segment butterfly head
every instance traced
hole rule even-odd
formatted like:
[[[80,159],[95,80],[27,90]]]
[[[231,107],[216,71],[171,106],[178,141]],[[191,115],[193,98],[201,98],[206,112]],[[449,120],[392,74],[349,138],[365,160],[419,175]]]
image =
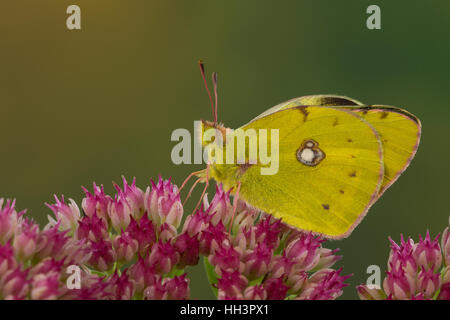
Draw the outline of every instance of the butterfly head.
[[[226,141],[227,130],[231,130],[221,124],[206,120],[201,120],[201,121],[196,122],[200,124],[196,126],[197,134],[199,141],[196,142],[200,144],[204,147],[216,141],[215,138],[219,133],[222,138],[222,142],[225,143]],[[208,136],[212,135],[212,137]],[[206,131],[211,130],[208,132]]]

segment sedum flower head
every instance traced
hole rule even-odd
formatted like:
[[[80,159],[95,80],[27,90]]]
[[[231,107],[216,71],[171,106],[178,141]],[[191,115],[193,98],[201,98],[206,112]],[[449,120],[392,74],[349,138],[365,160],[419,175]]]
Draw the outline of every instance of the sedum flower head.
[[[191,233],[198,232],[200,241],[200,252],[208,257],[207,261],[210,277],[217,280],[213,284],[217,289],[217,295],[219,299],[248,299],[252,297],[259,299],[334,299],[342,295],[342,288],[348,286],[343,282],[350,276],[341,276],[341,270],[329,269],[340,257],[334,254],[338,251],[322,248],[323,239],[310,233],[302,233],[288,227],[278,220],[249,206],[242,201],[238,201],[236,216],[231,219],[233,209],[229,197],[219,186],[210,204],[205,200],[204,207],[195,214],[188,223],[186,230],[193,226]]]
[[[391,249],[388,262],[388,268],[383,283],[383,288],[373,288],[366,285],[361,285],[357,287],[357,291],[360,298],[364,300],[380,300],[384,299],[395,300],[429,300],[431,299],[450,300],[450,273],[449,269],[450,253],[448,250],[448,234],[449,226],[444,231],[440,244],[439,241],[439,235],[432,239],[428,230],[425,237],[419,236],[419,242],[415,243],[411,238],[405,239],[402,235],[399,244],[390,239],[391,245]]]
[[[107,196],[103,187],[93,183],[93,191],[83,188],[85,195],[79,207],[74,200],[65,201],[64,197],[55,196],[55,203],[47,204],[52,213],[46,226],[42,229],[33,221],[24,217],[24,211],[16,212],[15,201],[0,199],[0,299],[190,299],[190,282],[185,269],[201,262],[205,264],[213,290],[219,299],[334,299],[341,295],[347,276],[341,276],[341,269],[332,269],[333,264],[340,259],[335,250],[323,248],[324,240],[310,233],[302,233],[286,226],[282,222],[239,201],[234,218],[230,194],[218,186],[210,202],[205,195],[201,208],[192,214],[185,214],[178,187],[169,180],[150,181],[150,186],[143,189],[137,188],[135,178],[130,184],[123,177],[123,186],[114,184],[115,194]],[[420,275],[420,285],[431,292],[436,287],[436,278],[431,271],[436,265],[430,265],[435,244],[433,240],[416,250],[423,263],[430,266]],[[71,271],[74,267],[78,269],[76,278]],[[67,285],[77,282],[75,288]]]
[[[11,200],[7,199],[5,203],[3,198],[0,198],[0,244],[6,243],[12,238],[17,227],[18,223],[19,216],[20,216],[25,212],[17,213],[15,209],[15,200]]]

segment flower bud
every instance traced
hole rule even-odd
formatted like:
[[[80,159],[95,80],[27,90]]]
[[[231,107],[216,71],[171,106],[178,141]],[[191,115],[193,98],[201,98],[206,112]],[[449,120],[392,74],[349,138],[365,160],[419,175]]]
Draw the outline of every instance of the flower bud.
[[[173,266],[177,264],[179,259],[179,254],[172,245],[168,242],[161,242],[161,241],[153,245],[152,249],[147,261],[148,266],[153,269],[157,273],[161,275],[167,274],[173,267]]]
[[[283,228],[282,224],[280,219],[276,219],[269,215],[265,215],[261,214],[261,218],[255,226],[255,231],[256,241],[260,243],[265,242],[267,246],[274,249],[278,247],[280,242],[280,238],[279,236]]]
[[[60,201],[56,195],[54,196],[56,203],[54,204],[50,204],[46,203],[47,207],[49,207],[53,212],[56,220],[49,216],[48,217],[50,225],[55,225],[58,221],[60,230],[68,230],[75,231],[78,225],[78,221],[80,218],[80,211],[77,205],[73,199],[69,199],[69,204],[66,204],[64,200],[64,196],[62,196]]]
[[[129,262],[134,259],[135,255],[138,250],[138,241],[132,238],[128,232],[125,232],[116,236],[113,241],[113,246],[115,250],[116,254],[116,260],[121,263],[125,263]]]
[[[417,281],[417,291],[423,294],[423,295],[425,299],[432,298],[437,291],[439,290],[440,286],[440,279],[439,274],[435,274],[430,270],[428,270],[422,269],[418,276]]]
[[[244,228],[238,230],[236,235],[234,236],[233,243],[236,248],[239,248],[240,251],[243,252],[246,250],[252,250],[256,247],[257,243],[256,238],[256,227],[252,226],[254,227]]]
[[[13,242],[13,247],[17,258],[22,261],[25,261],[31,258],[35,253],[37,249],[38,236],[39,230],[39,226],[33,223],[26,220],[23,220],[16,231]]]
[[[199,240],[195,237],[191,237],[186,231],[176,238],[175,242],[173,245],[177,252],[179,253],[180,259],[178,263],[178,268],[181,269],[185,268],[185,266],[190,265],[197,265],[199,258]]]
[[[116,300],[131,300],[134,294],[134,283],[129,278],[126,271],[125,269],[121,275],[117,275],[117,270],[109,280],[107,285],[105,291],[109,293],[111,299]]]
[[[253,226],[258,213],[255,209],[248,207],[244,201],[238,200],[235,216],[233,220],[233,224],[231,228],[233,234],[237,234],[240,230],[249,228]],[[255,230],[260,235],[260,241],[264,241],[263,238],[267,236],[267,229],[263,229],[269,225],[262,223],[259,227],[261,228],[256,227]],[[227,219],[224,220],[227,226],[230,221],[232,216],[232,210],[230,210]],[[268,238],[267,245],[271,241],[275,240],[278,241],[278,233],[272,238]],[[274,246],[272,243],[270,247]]]
[[[215,225],[220,221],[221,221],[226,225],[231,218],[229,213],[232,211],[232,206],[229,200],[230,196],[230,192],[225,192],[221,184],[216,186],[216,192],[210,204],[208,204],[206,196],[205,199],[204,207],[207,208],[206,211],[208,214],[212,216],[211,222]]]
[[[441,241],[441,245],[444,257],[444,261],[446,266],[450,266],[450,227],[448,227],[444,230]]]
[[[441,273],[442,275],[442,283],[445,283],[450,282],[450,266],[447,266],[447,267],[443,269]]]
[[[12,299],[17,300],[25,298],[28,292],[29,288],[29,280],[27,280],[27,271],[23,271],[18,267],[7,271],[2,276],[0,280],[0,294],[3,298],[8,300]]]
[[[340,250],[338,249],[333,249],[335,250],[320,247],[319,249],[319,253],[320,257],[318,262],[316,266],[315,264],[314,270],[325,269],[329,268],[335,264],[336,262],[342,258],[342,256],[338,256],[334,254]]]
[[[209,226],[212,216],[210,215],[205,211],[201,209],[195,213],[187,216],[183,226],[182,232],[187,232],[190,237],[195,236],[202,232],[205,228]]]
[[[290,242],[285,250],[287,258],[295,262],[295,268],[303,270],[309,270],[317,265],[320,259],[320,254],[319,247],[323,241],[309,233],[307,234],[301,234],[297,239]]]
[[[108,216],[108,208],[109,204],[114,200],[109,196],[105,195],[103,185],[99,188],[94,181],[93,186],[94,192],[92,195],[86,188],[82,187],[86,195],[86,196],[82,201],[82,206],[83,210],[87,216],[92,217],[93,215],[97,215],[97,217],[107,220]]]
[[[282,279],[280,278],[270,278],[270,279],[265,280],[263,285],[268,294],[267,297],[268,300],[282,300],[286,298],[287,290],[288,292],[289,287],[284,284]]]
[[[77,230],[76,235],[78,239],[88,239],[91,241],[99,241],[104,238],[108,238],[109,236],[108,231],[108,227],[105,219],[102,219],[96,216],[98,215],[94,215],[90,217],[88,216],[83,217],[79,222],[79,226]]]
[[[4,244],[6,245],[0,245],[0,280],[4,274],[9,270],[15,269],[18,265],[18,264],[14,256],[14,254],[13,249],[9,243]]]
[[[18,217],[22,215],[24,211],[18,214],[15,209],[15,200],[11,201],[12,200],[7,199],[4,207],[3,208],[4,199],[0,197],[0,244],[4,244],[10,240],[13,236],[18,224]]]
[[[129,268],[128,271],[129,278],[135,282],[135,288],[136,292],[142,294],[145,288],[149,286],[154,285],[157,279],[157,277],[152,268],[147,267],[144,259],[138,256],[138,261]]]
[[[70,238],[65,244],[61,251],[55,255],[55,259],[64,259],[66,264],[71,264],[82,265],[88,262],[93,254],[99,254],[99,252],[95,251],[99,248],[96,246],[91,244],[96,242],[89,242],[85,239],[79,240],[73,239],[75,238]],[[94,248],[94,251],[91,250]]]
[[[183,216],[183,208],[177,187],[171,183],[170,179],[164,181],[160,177],[157,185],[151,180],[152,187],[147,188],[144,198],[144,203],[145,207],[153,221],[158,225],[165,223],[171,224],[177,229]]]
[[[200,234],[199,237],[200,245],[199,243],[200,249],[200,253],[206,255],[212,254],[216,250],[220,247],[227,241],[229,241],[229,235],[225,229],[225,227],[221,221],[217,225],[213,225],[211,222]]]
[[[341,276],[342,268],[337,270],[329,269],[323,269],[316,272],[310,277],[306,285],[299,298],[303,299],[314,300],[328,300],[335,299],[342,295],[342,289],[349,285],[343,282],[352,275]]]
[[[361,285],[357,286],[357,292],[361,300],[384,300],[386,297],[382,289],[380,288],[369,288],[365,285]]]
[[[144,202],[144,192],[140,188],[136,187],[135,182],[136,184],[136,180],[134,177],[131,185],[128,185],[126,179],[122,175],[123,185],[123,191],[119,186],[115,184],[115,187],[121,197],[124,198],[130,207],[131,215],[138,221],[143,215],[145,211]]]
[[[416,285],[415,276],[405,272],[401,267],[395,268],[391,266],[391,270],[387,272],[387,276],[384,280],[383,285],[385,291],[388,296],[391,295],[393,299],[400,300],[410,299],[415,293],[416,289]]]
[[[169,278],[164,279],[163,285],[165,290],[167,294],[167,299],[172,300],[185,300],[189,299],[190,292],[189,285],[189,279],[186,278],[186,274],[182,274],[184,275],[174,277],[173,279]]]
[[[442,257],[441,250],[439,244],[439,235],[432,241],[428,230],[425,239],[422,239],[422,236],[419,236],[419,243],[416,244],[414,248],[413,255],[419,267],[428,270],[432,270],[435,272],[440,269],[442,261]]]
[[[47,274],[38,274],[32,278],[31,298],[34,300],[53,300],[58,298],[61,293],[59,289],[60,284],[59,277],[59,273],[54,272]]]
[[[266,300],[268,295],[266,289],[262,286],[264,285],[253,285],[255,286],[250,286],[248,287],[244,290],[243,299],[248,300]]]
[[[59,231],[59,227],[57,223],[55,226],[51,226],[47,225],[46,229],[43,230],[39,233],[37,243],[37,250],[35,254],[35,258],[40,259],[44,259],[48,257],[54,257],[59,254],[60,254],[66,244],[70,239],[66,231]]]
[[[218,280],[217,284],[218,292],[218,299],[222,299],[226,297],[243,297],[243,292],[245,288],[246,288],[248,284],[248,280],[242,275],[237,271],[222,271],[222,276]]]
[[[159,240],[163,242],[166,242],[171,240],[176,237],[177,233],[177,229],[172,225],[167,223],[163,223],[159,228]]]
[[[304,271],[297,271],[297,272],[290,274],[286,279],[286,283],[289,287],[288,293],[291,294],[298,294],[301,289],[303,288],[305,283],[307,283],[308,277],[307,273]]]
[[[391,249],[388,262],[388,271],[392,268],[398,269],[401,268],[407,273],[412,276],[416,274],[418,266],[416,260],[413,255],[415,245],[413,240],[409,237],[406,242],[402,234],[401,237],[400,245],[396,244],[389,236],[389,240],[391,244]]]
[[[111,220],[111,223],[115,230],[119,233],[123,230],[125,230],[129,224],[131,219],[131,209],[128,203],[125,199],[121,197],[116,195],[115,199],[109,204],[108,209],[108,213]]]
[[[44,274],[55,273],[60,274],[64,263],[63,259],[58,261],[52,258],[45,258],[34,266],[30,271],[30,274],[34,276],[40,274]]]
[[[211,254],[208,258],[209,263],[215,267],[215,271],[220,277],[223,271],[230,272],[237,270],[243,271],[243,264],[241,267],[240,253],[230,246],[221,246]]]
[[[162,281],[160,277],[158,277],[158,279],[144,290],[144,299],[147,300],[167,300],[168,298],[168,293],[162,283]]]
[[[437,299],[440,300],[450,300],[450,282],[446,282],[448,283],[444,283],[441,288],[440,291],[439,295]]]
[[[257,245],[255,249],[250,251],[246,254],[244,259],[245,265],[244,274],[251,280],[261,277],[269,271],[269,265],[271,261],[273,253],[271,249],[263,242]]]
[[[133,236],[133,238],[137,240],[139,247],[139,254],[143,257],[147,256],[150,248],[156,241],[156,232],[155,227],[151,220],[149,219],[147,215],[143,215],[139,221],[132,218],[126,230],[129,234]]]
[[[278,255],[273,258],[270,265],[271,273],[272,277],[276,278],[289,276],[291,273],[291,271],[295,271],[293,273],[297,270],[293,268],[295,262],[287,258],[285,253],[282,254],[284,255]]]
[[[91,266],[102,272],[110,270],[113,266],[116,260],[116,255],[112,247],[111,241],[106,239],[101,240],[96,242],[90,242],[90,249],[91,255],[88,263]]]

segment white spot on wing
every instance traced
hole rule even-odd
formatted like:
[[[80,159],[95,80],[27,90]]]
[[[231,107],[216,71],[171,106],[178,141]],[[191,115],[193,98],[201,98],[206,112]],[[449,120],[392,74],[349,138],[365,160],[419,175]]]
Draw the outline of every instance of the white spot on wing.
[[[309,148],[306,148],[301,152],[300,156],[303,161],[304,162],[308,163],[313,161],[315,155],[313,150]]]

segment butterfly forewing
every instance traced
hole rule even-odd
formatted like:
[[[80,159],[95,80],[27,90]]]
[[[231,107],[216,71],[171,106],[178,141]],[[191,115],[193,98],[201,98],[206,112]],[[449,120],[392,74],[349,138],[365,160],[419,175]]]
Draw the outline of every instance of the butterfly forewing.
[[[311,106],[313,107],[296,107],[277,111],[255,120],[242,128],[245,129],[279,129],[279,172],[274,175],[261,175],[259,164],[250,166],[237,178],[241,183],[240,196],[252,205],[277,217],[297,228],[320,233],[328,237],[339,238],[348,235],[358,223],[378,194],[383,177],[383,151],[378,133],[369,123],[356,114],[345,110],[337,110],[333,108]]]
[[[415,116],[407,111],[400,108],[390,106],[376,105],[367,106],[356,100],[345,96],[331,95],[312,95],[295,98],[279,104],[269,109],[254,120],[263,117],[277,111],[299,106],[320,106],[331,107],[339,109],[348,110],[357,114],[372,125],[378,133],[383,146],[384,158],[384,176],[378,198],[391,186],[406,169],[409,165],[414,157],[420,141],[421,133],[421,124],[419,119]]]

